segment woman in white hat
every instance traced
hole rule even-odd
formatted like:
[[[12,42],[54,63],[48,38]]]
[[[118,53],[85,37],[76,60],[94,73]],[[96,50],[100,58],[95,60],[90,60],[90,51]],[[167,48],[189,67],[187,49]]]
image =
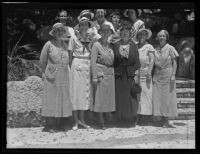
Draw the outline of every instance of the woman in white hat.
[[[68,50],[69,50],[70,56],[71,75],[70,80],[71,100],[73,107],[73,111],[74,123],[73,130],[77,130],[79,125],[85,128],[91,128],[85,123],[84,116],[85,111],[89,110],[92,100],[92,88],[91,84],[90,65],[90,60],[91,52],[89,47],[91,42],[91,41],[88,36],[87,31],[91,26],[91,23],[88,18],[84,17],[83,17],[81,18],[80,18],[78,26],[79,26],[79,32],[76,33],[76,36],[70,38]]]
[[[134,93],[131,92],[132,87],[136,84],[139,84],[139,80],[138,71],[140,67],[139,56],[136,44],[131,40],[131,25],[128,21],[127,23],[122,25],[122,28],[120,32],[121,40],[114,44],[114,48],[115,58],[114,62],[115,72],[115,81],[116,103],[116,117],[119,124],[124,124],[128,127],[133,127],[136,125],[138,106],[138,93],[134,92]]]
[[[109,37],[113,32],[109,24],[104,24],[100,27],[99,32],[100,36],[101,34],[101,38],[96,42],[94,44],[92,48],[91,63],[92,73],[93,87],[93,91],[94,101],[91,108],[93,111],[98,113],[100,122],[100,128],[105,129],[104,113],[108,113],[105,115],[109,115],[109,113],[115,111],[115,89],[114,70],[113,65],[114,59],[114,55],[113,51],[109,45],[108,40]]]
[[[53,36],[54,40],[53,38],[51,41],[46,42],[41,52],[40,61],[41,66],[44,73],[43,77],[44,81],[44,94],[42,98],[42,116],[46,117],[46,125],[44,129],[44,131],[48,131],[52,132],[56,130],[60,124],[60,118],[72,116],[72,107],[70,99],[70,91],[69,84],[70,84],[69,77],[70,79],[69,72],[69,59],[68,50],[66,45],[63,40],[66,31],[62,23],[57,23],[53,25],[52,30],[48,33]]]
[[[139,29],[144,28],[145,28],[144,22],[142,20],[138,19],[140,15],[140,10],[136,9],[126,9],[123,14],[124,14],[124,16],[129,18],[132,23],[132,28],[131,30],[133,41],[135,41],[135,44],[136,42],[137,44],[136,35]]]
[[[142,89],[140,103],[139,101],[138,120],[138,125],[150,125],[152,121],[152,77],[152,71],[154,64],[154,54],[155,50],[152,45],[147,42],[148,39],[152,36],[152,32],[148,29],[140,29],[137,33],[136,38],[138,42],[137,47],[138,45],[139,57],[141,66],[140,71],[140,84]]]

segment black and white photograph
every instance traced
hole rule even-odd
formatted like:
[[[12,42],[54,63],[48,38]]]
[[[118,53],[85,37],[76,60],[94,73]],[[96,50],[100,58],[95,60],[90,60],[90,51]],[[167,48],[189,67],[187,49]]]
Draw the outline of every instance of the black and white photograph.
[[[111,3],[107,4],[84,3],[64,3],[2,2],[3,13],[2,18],[2,43],[3,47],[2,54],[5,59],[3,65],[6,71],[6,100],[5,105],[6,149],[192,149],[196,149],[195,102],[195,41],[194,26],[196,14],[193,2],[184,2],[164,3],[156,2],[133,3],[117,5]]]

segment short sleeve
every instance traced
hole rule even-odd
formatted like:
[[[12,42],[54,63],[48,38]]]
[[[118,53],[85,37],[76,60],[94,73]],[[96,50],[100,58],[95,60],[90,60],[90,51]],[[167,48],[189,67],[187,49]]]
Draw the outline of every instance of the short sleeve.
[[[148,54],[151,53],[154,55],[155,55],[155,50],[153,46],[149,44],[148,49]]]
[[[48,51],[50,46],[50,42],[48,42],[50,41],[46,42],[42,49],[40,57],[40,61],[39,62],[44,73],[48,60]]]
[[[75,46],[75,42],[74,37],[71,37],[69,41],[68,48],[68,50],[73,51],[74,51]]]
[[[179,56],[179,55],[175,48],[173,47],[171,47],[170,52],[171,53],[169,53],[172,58],[175,58]]]

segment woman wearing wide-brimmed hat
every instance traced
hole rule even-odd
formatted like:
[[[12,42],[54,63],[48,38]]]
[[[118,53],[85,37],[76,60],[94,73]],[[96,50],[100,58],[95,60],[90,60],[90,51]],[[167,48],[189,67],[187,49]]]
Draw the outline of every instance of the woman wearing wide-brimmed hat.
[[[121,36],[121,40],[114,44],[114,48],[113,48],[115,55],[114,65],[115,69],[115,87],[116,95],[115,93],[116,99],[116,117],[118,122],[125,124],[129,127],[135,126],[136,125],[138,106],[138,96],[139,92],[132,92],[132,88],[137,84],[139,84],[139,78],[138,71],[140,67],[139,56],[136,44],[131,40],[131,25],[128,21],[127,24],[123,24],[120,34]]]
[[[157,34],[158,42],[159,40],[159,45],[154,49],[156,49],[155,56],[155,68],[153,78],[153,115],[156,117],[162,117],[162,123],[158,124],[158,125],[169,128],[175,127],[170,124],[168,119],[169,117],[173,117],[173,118],[178,116],[177,109],[177,104],[175,74],[176,74],[177,64],[176,60],[179,55],[175,48],[169,44],[168,43],[169,38],[169,34],[166,30],[162,30]]]
[[[85,128],[91,128],[85,123],[84,116],[85,111],[89,110],[90,109],[90,105],[92,101],[92,88],[91,83],[90,66],[90,62],[91,52],[89,47],[92,40],[88,37],[87,30],[91,27],[91,23],[88,18],[84,17],[83,17],[81,18],[80,18],[78,26],[79,26],[79,32],[77,32],[75,37],[70,38],[69,45],[68,49],[70,54],[70,64],[71,68],[70,81],[71,100],[73,107],[73,111],[74,123],[73,130],[77,130],[79,125]]]
[[[136,38],[138,42],[137,47],[138,45],[139,57],[141,66],[140,69],[140,85],[142,89],[141,94],[141,98],[139,103],[138,118],[138,122],[136,122],[140,125],[151,125],[152,119],[152,75],[152,71],[154,64],[154,54],[155,50],[152,45],[147,42],[148,39],[152,36],[152,32],[148,29],[141,29],[137,32],[136,37]]]
[[[91,108],[93,111],[98,113],[100,122],[100,128],[105,129],[104,113],[108,113],[105,115],[109,115],[109,113],[115,111],[115,89],[114,70],[113,65],[114,59],[114,55],[113,51],[109,45],[108,40],[109,37],[113,32],[109,24],[103,24],[98,31],[101,36],[101,38],[96,42],[94,44],[92,48],[91,63],[92,73],[93,87],[93,91],[94,101]]]
[[[123,14],[124,16],[129,18],[132,23],[132,27],[131,32],[133,40],[133,42],[134,40],[137,44],[136,35],[139,29],[144,28],[145,28],[144,22],[143,21],[139,19],[139,17],[141,13],[139,9],[126,9]]]
[[[43,77],[44,81],[44,93],[42,99],[42,116],[46,117],[46,125],[44,129],[44,131],[48,131],[52,132],[57,129],[60,124],[59,119],[60,118],[64,117],[68,117],[72,115],[72,107],[70,99],[70,84],[69,77],[70,79],[69,72],[69,59],[68,50],[66,45],[63,40],[66,31],[62,23],[57,23],[53,25],[52,30],[48,33],[53,36],[54,40],[53,38],[51,41],[46,42],[41,52],[40,61],[41,66],[44,73]]]

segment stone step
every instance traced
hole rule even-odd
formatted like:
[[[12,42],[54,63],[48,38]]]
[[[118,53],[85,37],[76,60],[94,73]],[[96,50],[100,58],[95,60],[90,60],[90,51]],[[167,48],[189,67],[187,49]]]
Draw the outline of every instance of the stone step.
[[[181,104],[194,103],[195,103],[195,98],[177,98],[177,104],[181,103]]]
[[[179,108],[178,111],[178,117],[168,118],[170,119],[173,120],[171,119],[180,120],[188,120],[195,119],[195,108]]]
[[[176,88],[195,88],[195,80],[192,80],[180,78],[176,78]]]
[[[176,91],[178,99],[179,98],[194,98],[195,96],[195,88],[177,88]]]

